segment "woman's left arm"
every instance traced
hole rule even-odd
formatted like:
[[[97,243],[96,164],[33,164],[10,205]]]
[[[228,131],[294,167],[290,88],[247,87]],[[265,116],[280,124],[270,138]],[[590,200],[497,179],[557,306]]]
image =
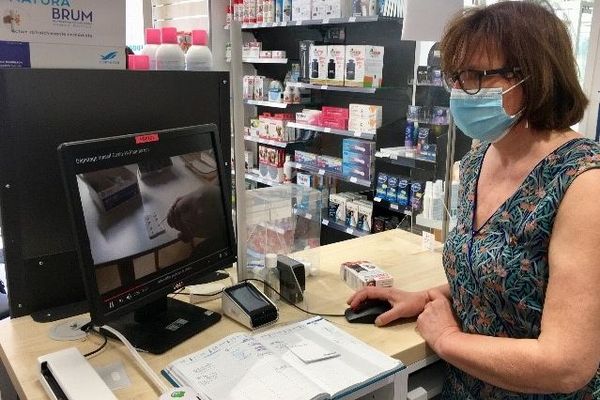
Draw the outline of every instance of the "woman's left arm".
[[[514,339],[462,333],[452,312],[449,301],[442,296],[434,296],[417,320],[417,329],[441,358],[475,377],[499,387],[512,391],[535,393],[569,393],[584,387],[595,375],[600,363],[600,205],[600,169],[595,169],[583,173],[572,182],[561,203],[555,221],[549,246],[549,279],[541,322],[541,335],[536,339]]]

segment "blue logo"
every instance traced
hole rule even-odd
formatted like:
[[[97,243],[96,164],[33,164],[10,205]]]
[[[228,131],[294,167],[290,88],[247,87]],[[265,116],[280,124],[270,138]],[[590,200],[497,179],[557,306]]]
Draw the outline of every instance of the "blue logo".
[[[115,51],[113,51],[100,56],[102,61],[107,61],[115,59],[117,56],[117,52]]]

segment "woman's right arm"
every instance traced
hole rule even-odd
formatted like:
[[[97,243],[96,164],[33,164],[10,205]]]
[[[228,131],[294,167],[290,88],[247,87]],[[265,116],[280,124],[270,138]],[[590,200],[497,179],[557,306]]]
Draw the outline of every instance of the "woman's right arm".
[[[362,302],[368,299],[373,299],[386,300],[393,306],[390,310],[382,314],[374,321],[377,326],[386,325],[397,319],[414,317],[420,314],[431,297],[429,293],[432,291],[439,291],[449,298],[450,296],[448,283],[440,286],[417,292],[411,292],[405,291],[395,288],[366,287],[356,292],[349,298],[347,302],[352,308],[356,307]]]

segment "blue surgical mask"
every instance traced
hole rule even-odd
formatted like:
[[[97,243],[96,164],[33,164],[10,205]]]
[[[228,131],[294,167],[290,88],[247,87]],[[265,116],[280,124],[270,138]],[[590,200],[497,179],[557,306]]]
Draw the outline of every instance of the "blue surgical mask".
[[[522,112],[522,110],[514,115],[508,115],[504,109],[503,105],[502,96],[526,80],[525,78],[505,91],[500,88],[481,88],[477,94],[468,94],[461,89],[452,89],[450,100],[450,110],[454,119],[454,123],[468,136],[474,139],[478,139],[482,142],[496,142],[505,136],[518,120]]]

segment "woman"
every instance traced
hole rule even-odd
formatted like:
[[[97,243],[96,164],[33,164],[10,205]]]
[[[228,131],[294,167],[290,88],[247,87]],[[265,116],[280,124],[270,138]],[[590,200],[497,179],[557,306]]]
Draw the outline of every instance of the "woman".
[[[484,8],[468,10],[451,22],[441,43],[442,66],[451,89],[450,107],[456,124],[468,135],[482,142],[461,160],[461,185],[457,225],[445,244],[443,263],[449,284],[418,293],[368,287],[352,296],[348,303],[354,307],[367,298],[387,299],[394,308],[377,318],[376,325],[385,325],[398,318],[417,316],[417,329],[432,349],[449,364],[443,399],[600,399],[600,224],[600,149],[596,144],[569,128],[582,118],[587,101],[579,85],[570,40],[564,25],[556,16],[541,6],[528,2],[503,2]]]

